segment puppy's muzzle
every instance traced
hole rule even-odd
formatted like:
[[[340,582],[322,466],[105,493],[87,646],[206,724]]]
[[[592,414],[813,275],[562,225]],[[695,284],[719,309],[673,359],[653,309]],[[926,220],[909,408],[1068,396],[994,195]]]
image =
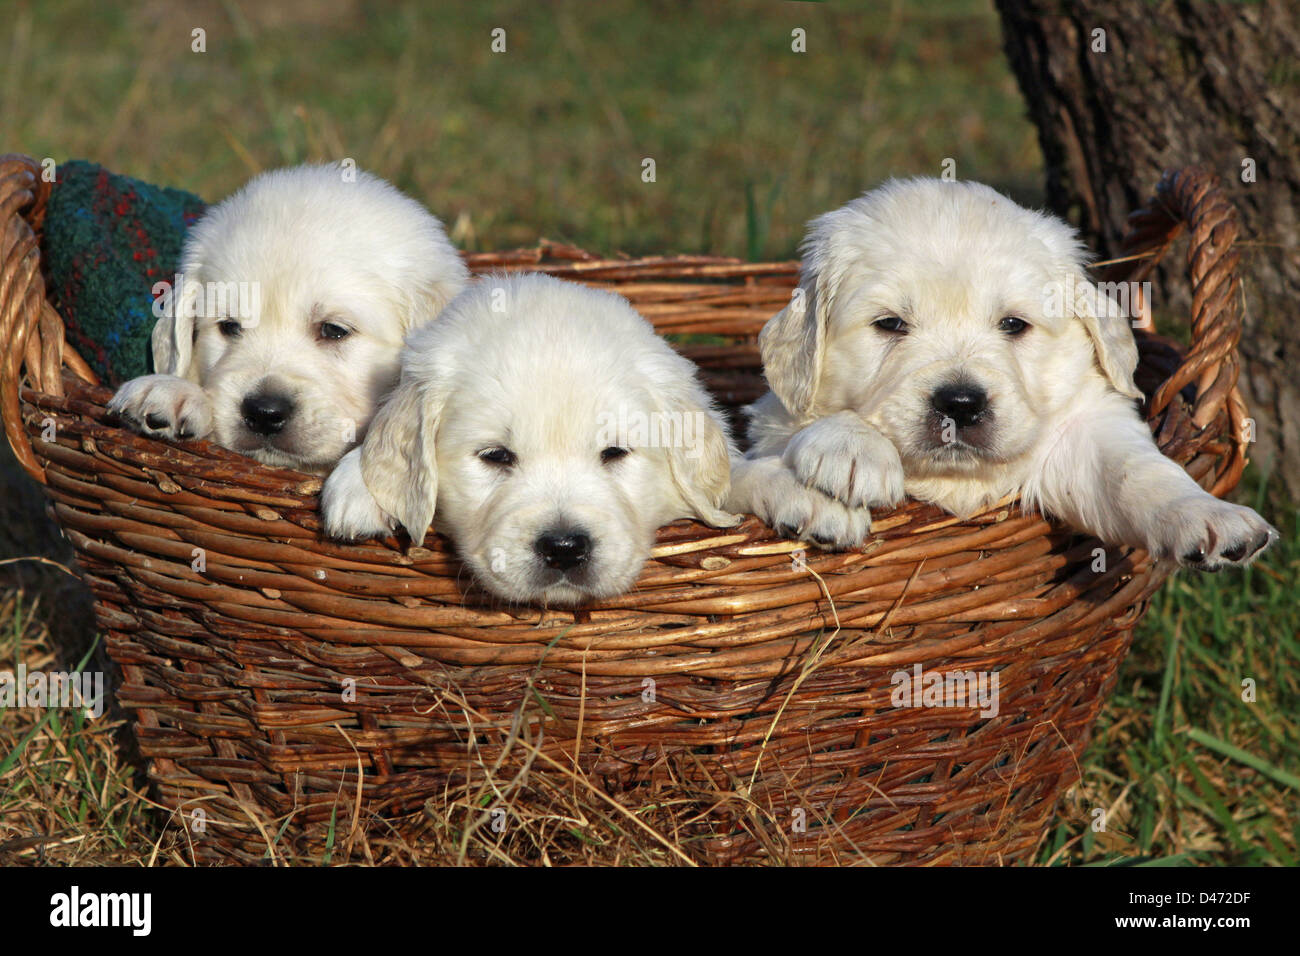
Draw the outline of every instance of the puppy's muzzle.
[[[251,432],[266,436],[275,435],[282,431],[294,413],[295,405],[286,395],[272,392],[259,392],[245,397],[241,404],[241,412],[244,423]]]
[[[970,383],[958,383],[943,386],[935,390],[931,397],[931,405],[939,414],[952,420],[958,428],[966,428],[979,424],[984,418],[989,405],[987,393],[981,388]]]
[[[566,573],[582,567],[587,561],[592,550],[590,537],[581,529],[565,529],[543,532],[534,542],[534,550],[547,567]]]

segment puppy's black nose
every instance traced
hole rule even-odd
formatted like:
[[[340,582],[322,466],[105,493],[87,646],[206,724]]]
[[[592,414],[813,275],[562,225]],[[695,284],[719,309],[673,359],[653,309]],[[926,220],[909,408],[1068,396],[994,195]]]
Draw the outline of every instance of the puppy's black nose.
[[[252,432],[264,435],[272,435],[281,431],[295,409],[293,403],[286,396],[270,393],[259,393],[245,397],[241,404],[241,410],[244,422]]]
[[[988,398],[986,392],[977,386],[967,383],[960,383],[941,387],[934,392],[931,399],[932,407],[941,414],[952,419],[958,427],[966,427],[976,424],[988,406]]]
[[[588,559],[591,548],[590,538],[579,530],[544,531],[535,541],[534,549],[548,567],[568,571]]]

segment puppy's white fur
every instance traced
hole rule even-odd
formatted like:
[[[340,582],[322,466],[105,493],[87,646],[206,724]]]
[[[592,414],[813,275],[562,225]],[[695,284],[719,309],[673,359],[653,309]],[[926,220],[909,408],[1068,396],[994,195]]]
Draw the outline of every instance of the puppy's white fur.
[[[1084,250],[1070,228],[1058,219],[1022,208],[984,185],[919,179],[891,182],[810,223],[799,286],[789,306],[766,324],[759,341],[771,391],[751,407],[749,456],[735,464],[730,509],[754,513],[787,533],[841,548],[860,545],[870,529],[869,507],[894,505],[907,494],[965,517],[1011,494],[1109,542],[1133,545],[1205,570],[1248,562],[1278,535],[1255,511],[1213,498],[1159,451],[1135,407],[1137,350],[1127,317],[1084,276]],[[987,399],[987,408],[966,428],[939,410],[938,389],[975,386]]]
[[[336,165],[296,166],[259,175],[232,196],[208,210],[187,234],[180,260],[184,286],[176,290],[173,310],[155,324],[152,342],[155,374],[125,382],[109,406],[137,431],[160,438],[207,438],[272,466],[325,472],[363,435],[379,399],[395,385],[404,333],[432,318],[466,284],[469,274],[438,220],[417,203],[374,175]],[[289,412],[278,432],[257,431],[246,418],[244,399],[275,395]]]
[[[327,535],[347,541],[383,533],[399,523],[418,544],[432,523],[452,538],[463,560],[486,588],[506,601],[566,606],[630,589],[650,552],[656,529],[675,518],[695,518],[715,526],[729,526],[740,519],[720,509],[728,490],[732,446],[726,424],[695,375],[694,365],[673,351],[623,297],[537,274],[483,277],[452,302],[437,321],[411,334],[403,354],[400,384],[378,412],[363,445],[347,454],[325,483],[320,504]],[[569,569],[549,565],[538,543],[554,532],[581,534],[590,542],[590,554]]]

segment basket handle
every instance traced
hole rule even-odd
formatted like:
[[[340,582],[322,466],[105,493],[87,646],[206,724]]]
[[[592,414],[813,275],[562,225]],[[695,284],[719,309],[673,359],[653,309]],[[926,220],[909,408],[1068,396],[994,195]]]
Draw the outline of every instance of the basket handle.
[[[1236,454],[1244,466],[1246,408],[1237,388],[1239,361],[1237,351],[1243,322],[1239,251],[1236,244],[1242,230],[1237,210],[1227,198],[1217,175],[1202,166],[1166,171],[1150,201],[1128,217],[1129,229],[1120,247],[1120,258],[1143,256],[1135,268],[1121,262],[1107,270],[1107,278],[1123,276],[1136,282],[1148,278],[1170,247],[1186,231],[1189,235],[1186,269],[1192,292],[1190,345],[1177,369],[1158,388],[1148,404],[1148,417],[1153,420],[1164,413],[1179,392],[1194,382],[1196,392],[1190,416],[1197,429],[1204,429],[1227,407]]]
[[[41,166],[32,158],[19,155],[0,155],[0,350],[0,420],[17,461],[29,475],[44,485],[46,476],[35,455],[23,423],[19,395],[24,373],[34,388],[56,395],[62,395],[61,367],[63,363],[64,329],[62,320],[46,300],[44,282],[40,271],[39,246],[36,231],[43,219],[52,184],[43,179]]]
[[[1246,465],[1246,450],[1250,440],[1246,428],[1246,405],[1236,385],[1241,366],[1237,351],[1242,329],[1241,253],[1236,244],[1241,235],[1241,220],[1215,172],[1201,165],[1165,171],[1151,200],[1128,217],[1128,232],[1120,246],[1120,259],[1142,256],[1136,267],[1120,262],[1106,270],[1108,279],[1122,276],[1138,282],[1149,276],[1176,240],[1187,231],[1187,277],[1192,289],[1192,341],[1176,370],[1157,388],[1147,407],[1147,419],[1154,422],[1167,411],[1179,392],[1195,382],[1196,395],[1191,404],[1191,423],[1202,431],[1226,410],[1231,450],[1210,494],[1223,495],[1236,486]]]

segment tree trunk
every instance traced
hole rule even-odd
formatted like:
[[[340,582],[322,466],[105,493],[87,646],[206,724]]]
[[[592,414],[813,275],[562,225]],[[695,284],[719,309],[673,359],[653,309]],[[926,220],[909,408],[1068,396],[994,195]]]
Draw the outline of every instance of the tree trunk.
[[[1295,0],[1225,3],[1184,0],[995,0],[1002,21],[1005,49],[1036,124],[1047,167],[1047,201],[1052,210],[1076,223],[1089,245],[1104,256],[1114,253],[1124,232],[1126,216],[1150,195],[1164,168],[1200,164],[1216,170],[1241,214],[1244,229],[1242,269],[1246,295],[1241,387],[1257,429],[1251,459],[1274,472],[1273,485],[1300,501],[1300,210],[1300,3]],[[1173,288],[1156,302],[1177,303]],[[1159,278],[1166,281],[1178,266],[1171,263]]]

